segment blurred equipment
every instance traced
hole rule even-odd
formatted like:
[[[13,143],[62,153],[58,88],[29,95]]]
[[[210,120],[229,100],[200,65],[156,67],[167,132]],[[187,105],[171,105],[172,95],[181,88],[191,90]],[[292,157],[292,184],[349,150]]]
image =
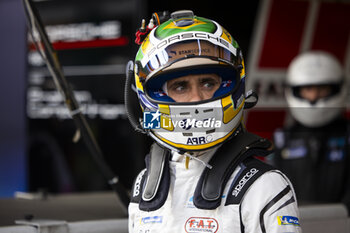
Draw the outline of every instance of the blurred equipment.
[[[74,141],[78,141],[81,135],[93,159],[100,171],[107,180],[109,185],[114,189],[123,204],[125,213],[129,200],[129,198],[126,190],[120,181],[118,175],[117,177],[106,162],[105,158],[97,142],[82,110],[70,86],[65,77],[55,49],[53,48],[37,10],[31,0],[23,0],[30,29],[34,44],[48,67],[54,81],[56,87],[62,96],[69,110],[70,115],[74,120],[77,127],[76,135]]]
[[[0,214],[0,226],[7,226],[14,225],[16,220],[25,220],[34,222],[41,219],[52,220],[58,220],[70,222],[99,220],[116,219],[126,218],[127,216],[123,209],[124,205],[115,194],[114,192],[110,191],[106,192],[94,192],[84,193],[62,194],[54,195],[40,192],[36,193],[16,193],[16,198],[6,198],[0,199],[0,204],[2,211]]]
[[[165,12],[156,12],[152,14],[152,17],[149,22],[147,26],[146,27],[146,22],[144,18],[143,21],[142,19],[141,26],[137,31],[135,35],[136,37],[135,42],[137,45],[141,45],[143,41],[151,30],[155,27],[159,25],[164,22],[170,18],[169,12],[167,11],[163,11]]]
[[[127,190],[131,188],[132,182],[138,171],[144,167],[143,159],[147,145],[147,141],[136,133],[127,122],[123,95],[125,79],[125,66],[130,57],[130,53],[134,48],[134,44],[130,42],[133,38],[134,30],[139,24],[139,20],[142,15],[142,2],[138,0],[100,0],[97,5],[95,0],[84,1],[84,9],[81,8],[82,1],[33,1],[45,25],[45,29],[51,44],[62,67],[62,73],[66,79],[79,108],[69,111],[64,96],[57,91],[55,82],[52,78],[43,58],[36,47],[32,37],[28,33],[28,56],[26,106],[27,116],[29,177],[28,191],[33,192],[44,189],[52,193],[57,193],[107,190],[110,188],[101,172],[99,172],[98,165],[91,156],[85,156],[90,153],[82,139],[78,140],[80,136],[84,136],[82,131],[77,131],[70,113],[84,115],[93,135],[98,143],[104,159],[113,173],[117,171],[119,180]],[[39,33],[33,33],[35,41],[40,38]],[[140,5],[140,9],[132,6]],[[93,142],[88,144],[93,147]]]

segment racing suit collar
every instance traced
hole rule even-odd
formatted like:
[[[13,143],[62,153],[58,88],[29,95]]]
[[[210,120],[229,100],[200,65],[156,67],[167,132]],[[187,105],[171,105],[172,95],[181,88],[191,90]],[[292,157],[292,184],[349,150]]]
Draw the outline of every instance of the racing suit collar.
[[[180,154],[180,153],[173,151],[171,151],[171,161],[177,163],[181,164],[182,162],[188,169],[189,165],[189,161],[194,160],[196,164],[197,163],[201,164],[201,166],[204,166],[209,168],[210,170],[211,166],[208,162],[210,162],[209,161],[215,153],[217,151],[218,147],[214,147],[204,151],[192,152],[191,154],[189,153]]]

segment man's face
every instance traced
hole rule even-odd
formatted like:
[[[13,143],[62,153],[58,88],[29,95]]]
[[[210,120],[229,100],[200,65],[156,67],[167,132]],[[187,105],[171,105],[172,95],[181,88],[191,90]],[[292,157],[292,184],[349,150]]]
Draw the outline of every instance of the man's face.
[[[220,86],[221,82],[221,78],[216,74],[196,74],[194,75],[188,75],[179,77],[175,79],[170,80],[166,82],[167,88],[168,96],[177,102],[193,102],[205,100],[212,98],[215,92]]]
[[[300,97],[301,97],[310,101],[310,102],[314,102],[321,98],[324,98],[330,95],[332,90],[331,86],[327,85],[312,85],[308,86],[300,87],[299,92]]]

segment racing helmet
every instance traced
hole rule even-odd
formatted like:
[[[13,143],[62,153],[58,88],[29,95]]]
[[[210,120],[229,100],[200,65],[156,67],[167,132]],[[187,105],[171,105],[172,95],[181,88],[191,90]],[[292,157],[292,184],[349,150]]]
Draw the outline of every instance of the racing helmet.
[[[291,63],[288,68],[287,73],[285,95],[290,111],[295,120],[308,127],[320,127],[326,125],[340,115],[345,106],[345,99],[347,94],[345,78],[341,65],[333,55],[323,51],[310,51],[297,56]],[[330,93],[327,97],[320,98],[315,101],[310,101],[302,97],[299,92],[300,87],[309,86],[313,85],[328,85],[331,89]]]
[[[242,120],[242,116],[245,100],[245,71],[242,53],[237,43],[225,29],[213,20],[195,16],[192,11],[185,10],[172,13],[169,19],[152,29],[141,44],[135,58],[134,69],[135,82],[139,101],[143,112],[143,127],[156,142],[172,150],[180,152],[202,151],[223,143],[236,133]],[[216,73],[221,79],[221,83],[211,99],[193,102],[175,102],[167,93],[164,87],[167,81],[185,75],[207,74]]]

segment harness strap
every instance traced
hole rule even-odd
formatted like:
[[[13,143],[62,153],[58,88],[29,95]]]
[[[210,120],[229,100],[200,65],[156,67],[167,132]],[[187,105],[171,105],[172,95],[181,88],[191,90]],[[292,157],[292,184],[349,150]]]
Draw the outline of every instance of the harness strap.
[[[269,141],[254,134],[247,132],[242,132],[234,137],[234,140],[227,142],[219,148],[215,154],[209,162],[212,165],[212,169],[205,168],[196,187],[193,202],[196,207],[202,209],[215,209],[220,205],[223,192],[228,180],[238,165],[244,160],[254,155],[265,156],[269,153],[267,149],[271,145]]]
[[[262,175],[266,172],[271,170],[275,170],[274,167],[265,163],[260,160],[251,157],[243,161],[241,165],[241,169],[235,178],[231,185],[226,198],[225,206],[233,204],[240,204],[246,192],[253,183]]]
[[[233,140],[228,141],[219,148],[209,162],[212,166],[212,170],[206,167],[203,171],[196,187],[193,200],[195,206],[200,209],[216,209],[221,203],[221,198],[223,194],[223,190],[233,172],[241,162],[254,155],[265,156],[270,152],[266,150],[272,145],[268,140],[247,132],[241,132],[235,136]],[[164,148],[155,143],[151,147],[150,153],[146,158],[146,167],[148,168],[139,175],[134,185],[132,202],[138,202],[140,210],[149,211],[156,210],[163,206],[167,198],[170,185],[170,171],[169,166],[170,152]]]
[[[140,201],[140,209],[143,210],[150,211],[155,210],[159,208],[163,205],[167,198],[170,182],[169,160],[170,152],[167,150],[154,143],[151,148],[150,154],[146,158],[146,164],[147,170],[145,176],[146,176],[145,183],[143,188],[142,197]]]

